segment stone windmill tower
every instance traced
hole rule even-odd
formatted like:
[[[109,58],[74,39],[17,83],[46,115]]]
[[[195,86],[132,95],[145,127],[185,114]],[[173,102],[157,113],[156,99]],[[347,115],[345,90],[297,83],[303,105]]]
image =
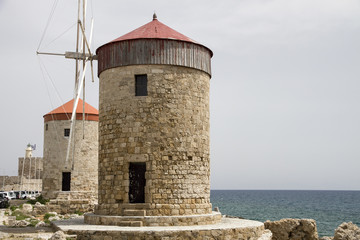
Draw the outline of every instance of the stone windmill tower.
[[[96,202],[97,197],[98,153],[98,110],[86,103],[83,112],[83,102],[80,98],[76,111],[76,119],[78,120],[75,125],[73,137],[71,141],[71,147],[70,158],[66,162],[66,156],[70,133],[70,120],[73,109],[74,99],[44,115],[44,139],[43,182],[42,193],[44,197],[51,200],[50,205],[54,206],[54,211],[69,212],[73,210],[86,211]]]
[[[92,224],[101,224],[139,226],[168,225],[170,220],[174,224],[192,225],[217,222],[221,217],[220,213],[214,213],[210,202],[209,113],[209,89],[211,74],[211,58],[213,54],[211,50],[158,21],[154,13],[153,21],[102,46],[97,49],[98,63],[98,73],[100,80],[99,109],[99,203],[95,208],[95,214],[85,216],[85,222]]]

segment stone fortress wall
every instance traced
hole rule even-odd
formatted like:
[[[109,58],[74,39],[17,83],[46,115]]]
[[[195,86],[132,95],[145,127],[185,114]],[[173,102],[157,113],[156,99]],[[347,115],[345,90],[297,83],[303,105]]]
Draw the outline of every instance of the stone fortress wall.
[[[34,157],[28,158],[20,157],[18,160],[18,176],[0,176],[0,190],[5,191],[20,190],[37,191],[41,191],[42,187],[42,181],[43,161],[43,157]]]

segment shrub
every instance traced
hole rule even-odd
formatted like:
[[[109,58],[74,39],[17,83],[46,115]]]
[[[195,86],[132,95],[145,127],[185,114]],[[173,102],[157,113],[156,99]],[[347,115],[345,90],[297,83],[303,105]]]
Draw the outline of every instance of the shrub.
[[[35,219],[31,219],[33,220],[30,220],[30,222],[29,226],[34,227],[35,227],[38,222],[39,224],[39,220]]]
[[[12,216],[16,216],[16,220],[25,220],[26,218],[30,218],[30,217],[26,215],[21,212],[14,212],[13,211]]]
[[[10,206],[10,210],[12,211],[16,211],[14,210],[18,209],[18,206]]]
[[[46,223],[50,223],[49,218],[55,216],[55,214],[46,213],[44,216],[44,222]]]
[[[47,204],[45,203],[49,202],[49,199],[42,198],[44,197],[41,195],[39,196],[35,199],[28,200],[27,203],[34,205],[37,201],[38,202],[42,204]]]
[[[78,210],[77,209],[74,213],[80,216],[82,216],[84,213]]]

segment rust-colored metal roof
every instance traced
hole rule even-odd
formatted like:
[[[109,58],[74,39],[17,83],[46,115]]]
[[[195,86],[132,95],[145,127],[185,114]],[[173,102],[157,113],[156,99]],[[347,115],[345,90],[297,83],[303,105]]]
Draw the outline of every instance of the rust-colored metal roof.
[[[71,117],[72,112],[74,103],[74,98],[66,103],[43,116],[45,121],[45,122],[55,120],[69,120]],[[85,119],[87,120],[94,121],[98,121],[98,118],[99,114],[98,110],[89,104],[85,102],[85,110],[84,112],[86,116]],[[84,100],[80,99],[79,100],[76,111],[76,118],[77,120],[82,119],[83,107],[83,101]]]
[[[120,41],[138,39],[149,39],[147,38],[156,39],[168,39],[177,40],[195,43],[196,44],[200,44],[188,37],[176,31],[157,20],[156,14],[155,16],[154,14],[153,20],[150,22],[124,35],[112,41],[111,42],[111,43]]]

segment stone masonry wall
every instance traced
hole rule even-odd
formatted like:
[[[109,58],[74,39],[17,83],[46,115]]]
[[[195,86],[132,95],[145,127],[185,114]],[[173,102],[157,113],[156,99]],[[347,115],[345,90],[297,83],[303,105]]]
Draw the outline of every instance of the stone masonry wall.
[[[25,177],[21,178],[20,176],[0,176],[0,190],[5,191],[16,191],[20,190],[37,191],[41,191],[42,187],[42,179],[28,179]]]
[[[25,158],[24,160],[24,157],[20,157],[18,160],[18,176],[22,176],[27,178],[30,179],[40,179],[42,178],[43,164],[43,158],[39,157]],[[36,172],[35,170],[36,168]]]
[[[145,203],[143,208],[148,216],[205,214],[211,212],[210,195],[209,123],[209,94],[210,76],[204,72],[190,68],[166,65],[137,65],[108,69],[100,74],[99,129],[99,204],[96,208],[95,213],[101,215],[123,215],[125,206],[129,206],[129,162],[146,162],[146,172]],[[139,74],[147,74],[148,82],[148,96],[135,96],[135,76]]]
[[[70,190],[76,192],[88,192],[89,198],[93,196],[97,197],[97,193],[98,147],[98,122],[94,121],[85,121],[85,134],[83,140],[83,124],[82,120],[76,121],[75,134],[75,147],[74,160],[72,160],[73,154],[71,150],[69,160],[66,164],[66,155],[69,138],[64,136],[64,128],[70,128],[70,121],[66,120],[62,120],[60,121],[50,121],[46,122],[47,126],[44,130],[44,141],[43,186],[43,194],[45,198],[54,199],[62,190],[62,172],[71,172],[71,186]]]

